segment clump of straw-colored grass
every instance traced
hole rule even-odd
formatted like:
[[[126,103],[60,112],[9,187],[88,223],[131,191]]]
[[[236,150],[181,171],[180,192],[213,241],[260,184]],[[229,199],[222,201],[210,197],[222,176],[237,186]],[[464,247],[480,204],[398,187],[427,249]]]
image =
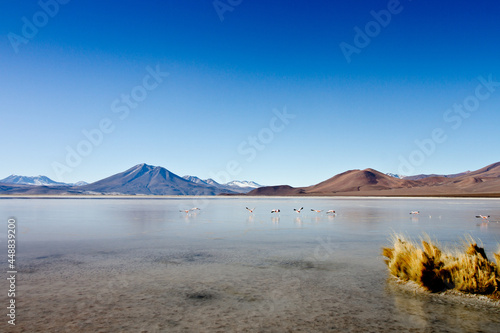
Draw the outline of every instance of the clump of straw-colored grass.
[[[394,248],[384,247],[381,252],[387,259],[385,261],[391,274],[405,281],[411,280],[419,284],[428,290],[434,292],[451,289],[469,293],[491,295],[495,297],[500,297],[500,247],[498,253],[494,253],[496,264],[489,261],[483,248],[478,246],[472,237],[466,238],[463,251],[443,252],[427,235],[421,240],[420,245],[402,235],[394,234],[392,238]]]

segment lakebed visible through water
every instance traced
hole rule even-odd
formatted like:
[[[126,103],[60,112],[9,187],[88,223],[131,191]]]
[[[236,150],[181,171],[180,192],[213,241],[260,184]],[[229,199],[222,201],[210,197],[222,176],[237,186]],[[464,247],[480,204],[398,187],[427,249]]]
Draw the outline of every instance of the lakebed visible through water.
[[[423,293],[395,283],[389,276],[380,249],[390,244],[389,238],[393,231],[417,238],[425,232],[444,247],[458,245],[465,235],[471,235],[485,247],[487,255],[497,250],[500,239],[500,223],[495,222],[500,215],[500,199],[368,198],[254,198],[250,197],[208,198],[176,197],[160,198],[1,198],[0,207],[6,225],[8,217],[15,217],[17,234],[16,327],[8,325],[6,315],[0,324],[0,331],[25,332],[333,332],[500,332],[500,307],[494,303],[473,298]],[[1,302],[7,306],[7,283],[2,283]],[[479,214],[492,216],[491,222],[485,223],[474,217]],[[7,252],[5,247],[3,273],[7,272]],[[0,233],[5,243],[7,232],[6,226]],[[202,208],[185,213],[179,211],[194,207]],[[337,211],[335,216],[325,214],[330,209]],[[280,214],[272,214],[271,209],[280,209]],[[420,211],[420,215],[410,215],[409,211]],[[302,207],[300,215],[292,210]],[[255,208],[250,214],[244,207]],[[310,209],[324,210],[318,214]]]

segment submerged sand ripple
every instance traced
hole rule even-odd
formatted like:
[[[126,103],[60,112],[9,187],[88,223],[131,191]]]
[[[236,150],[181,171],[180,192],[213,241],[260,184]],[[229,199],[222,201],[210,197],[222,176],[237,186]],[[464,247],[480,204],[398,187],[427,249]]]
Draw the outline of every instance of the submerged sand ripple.
[[[288,256],[279,254],[253,256],[222,250],[193,250],[180,251],[155,250],[97,251],[84,254],[55,254],[26,258],[20,269],[17,325],[11,332],[391,332],[461,332],[475,331],[479,328],[484,332],[497,332],[500,325],[500,309],[489,305],[411,293],[386,280],[385,267],[375,262],[369,265],[358,263],[346,253],[338,253],[323,261],[314,260],[297,252]]]

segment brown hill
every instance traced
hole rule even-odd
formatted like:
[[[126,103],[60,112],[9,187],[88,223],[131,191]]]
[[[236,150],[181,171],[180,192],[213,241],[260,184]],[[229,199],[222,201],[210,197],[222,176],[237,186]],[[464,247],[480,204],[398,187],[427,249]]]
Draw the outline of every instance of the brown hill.
[[[450,191],[454,190],[463,193],[469,193],[473,194],[482,193],[500,193],[500,162],[497,162],[462,176],[455,178],[450,182],[442,187]]]
[[[438,176],[430,176],[417,180],[400,179],[389,176],[373,169],[355,170],[350,170],[335,176],[317,184],[307,187],[295,188],[287,186],[262,187],[247,193],[251,195],[290,196],[297,195],[337,195],[360,196],[500,196],[500,161],[475,171],[454,177]]]
[[[298,195],[305,194],[305,192],[300,188],[296,188],[286,185],[279,185],[277,186],[267,186],[258,188],[247,193],[247,195],[266,196],[283,196]]]
[[[384,190],[396,188],[404,188],[411,187],[413,182],[392,177],[391,177],[373,169],[365,169],[363,170],[350,170],[335,176],[318,184],[305,188],[305,191],[309,193],[313,192],[328,193],[375,190]]]
[[[485,167],[458,177],[456,178],[459,179],[464,179],[470,177],[477,177],[482,178],[487,177],[491,177],[495,178],[500,177],[500,162],[498,162],[489,165]]]

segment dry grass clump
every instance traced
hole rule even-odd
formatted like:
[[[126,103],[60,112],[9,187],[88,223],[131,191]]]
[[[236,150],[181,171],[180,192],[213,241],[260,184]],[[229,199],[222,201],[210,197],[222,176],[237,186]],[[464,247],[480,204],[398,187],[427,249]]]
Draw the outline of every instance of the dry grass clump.
[[[441,251],[436,244],[432,242],[428,236],[421,240],[420,245],[402,235],[394,234],[392,238],[393,248],[384,247],[381,254],[389,259],[385,260],[391,274],[405,281],[411,280],[416,282],[428,290],[435,292],[447,289],[454,289],[469,293],[491,295],[495,297],[500,297],[500,247],[498,253],[494,253],[496,264],[488,260],[484,250],[470,237],[465,241],[463,250],[452,253]]]

